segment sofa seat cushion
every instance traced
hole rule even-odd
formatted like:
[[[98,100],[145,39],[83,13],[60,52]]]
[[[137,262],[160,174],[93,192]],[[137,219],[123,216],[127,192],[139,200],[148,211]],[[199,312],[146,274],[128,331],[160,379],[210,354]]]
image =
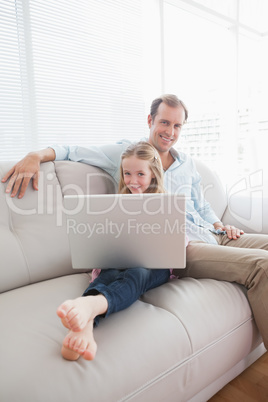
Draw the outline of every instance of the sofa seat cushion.
[[[4,401],[37,402],[72,401],[88,402],[88,394],[91,401],[117,401],[129,394],[134,394],[156,382],[166,383],[166,377],[170,370],[183,372],[178,377],[177,392],[183,387],[189,374],[189,367],[180,364],[188,359],[190,347],[187,335],[175,316],[161,309],[138,301],[128,309],[118,313],[101,322],[95,330],[95,337],[98,347],[96,359],[90,363],[81,358],[76,362],[65,361],[61,356],[61,343],[68,331],[64,328],[56,314],[56,308],[64,299],[79,297],[89,282],[89,274],[77,274],[53,279],[10,291],[0,295],[0,312],[2,328],[0,350],[0,399]],[[171,349],[166,345],[167,339],[175,345],[179,338],[183,347]],[[101,400],[97,391],[101,389]]]
[[[150,400],[186,401],[202,389],[205,383],[209,383],[219,375],[219,370],[223,373],[248,353],[248,340],[243,338],[250,336],[252,346],[260,342],[245,296],[239,287],[234,291],[231,284],[219,283],[214,281],[187,279],[172,281],[144,295],[143,301],[137,301],[133,306],[102,321],[94,331],[98,349],[95,361],[89,362],[81,358],[75,362],[66,361],[61,356],[60,352],[62,341],[67,333],[56,314],[56,309],[62,301],[79,296],[88,284],[90,275],[80,273],[30,285],[4,293],[0,295],[1,336],[0,353],[0,399],[4,401],[37,402],[49,401],[53,402],[78,400],[82,402],[88,402],[88,395],[93,402],[133,401],[146,402]],[[215,291],[219,296],[223,291],[226,297],[220,301],[215,300]],[[226,357],[226,348],[230,351],[230,356]],[[202,381],[198,380],[202,372]],[[212,283],[216,284],[216,292]],[[234,309],[234,303],[238,304]],[[232,310],[238,310],[236,314]]]
[[[162,308],[176,316],[188,335],[191,347],[191,353],[188,358],[191,365],[191,374],[188,385],[185,390],[185,400],[189,401],[194,394],[193,390],[202,389],[203,384],[208,385],[224,374],[252,351],[262,340],[257,329],[247,298],[245,288],[237,284],[209,279],[202,279],[185,278],[177,280],[173,280],[165,285],[147,292],[141,299],[151,305]]]

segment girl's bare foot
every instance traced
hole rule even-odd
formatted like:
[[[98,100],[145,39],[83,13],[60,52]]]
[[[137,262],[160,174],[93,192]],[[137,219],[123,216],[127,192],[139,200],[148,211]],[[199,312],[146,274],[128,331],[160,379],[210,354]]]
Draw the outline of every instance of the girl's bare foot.
[[[107,299],[101,294],[97,294],[99,295],[93,296],[80,297],[72,300],[68,300],[63,303],[59,306],[57,310],[57,314],[61,319],[64,326],[72,331],[76,332],[81,331],[85,328],[88,322],[92,320],[98,315],[103,314],[107,311],[108,305]]]
[[[95,357],[97,349],[97,345],[94,339],[93,334],[93,321],[89,321],[86,325],[84,329],[79,332],[70,331],[63,341],[62,351],[62,355],[65,359],[70,360],[77,360],[81,356],[87,360],[93,360]]]

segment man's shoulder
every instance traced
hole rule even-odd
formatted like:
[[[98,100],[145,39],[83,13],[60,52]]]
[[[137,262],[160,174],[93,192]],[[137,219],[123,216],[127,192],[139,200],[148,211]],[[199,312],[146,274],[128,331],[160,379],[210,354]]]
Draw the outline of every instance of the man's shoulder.
[[[179,150],[179,151],[174,148],[172,148],[171,151],[172,156],[176,159],[181,163],[188,163],[194,166],[195,165],[194,160],[190,155],[185,153],[185,152]]]
[[[132,142],[130,140],[126,139],[121,139],[116,141],[110,142],[106,142],[99,145],[100,148],[105,147],[111,147],[126,146],[130,145]]]
[[[107,143],[99,146],[99,148],[103,150],[103,151],[108,150],[106,151],[120,150],[118,151],[122,150],[122,151],[126,149],[128,146],[132,144],[133,143],[129,140],[127,139],[124,139],[117,141],[113,143]]]
[[[124,146],[128,146],[132,144],[134,142],[128,139],[122,139],[116,142],[116,144],[119,144]]]

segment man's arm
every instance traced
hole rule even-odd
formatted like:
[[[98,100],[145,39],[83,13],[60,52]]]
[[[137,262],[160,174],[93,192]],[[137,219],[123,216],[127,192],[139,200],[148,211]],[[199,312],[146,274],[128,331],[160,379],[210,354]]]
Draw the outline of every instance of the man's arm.
[[[11,193],[11,197],[15,197],[19,191],[18,198],[23,197],[31,179],[33,179],[33,188],[38,191],[38,184],[40,168],[40,163],[50,161],[54,161],[56,156],[55,151],[51,148],[47,148],[45,149],[27,154],[22,160],[12,167],[2,179],[3,184],[9,180],[8,184],[6,188],[6,193]]]
[[[19,192],[18,199],[23,197],[31,179],[33,179],[33,188],[38,191],[38,182],[40,167],[40,163],[49,161],[60,160],[70,160],[76,162],[80,162],[92,165],[100,168],[104,170],[109,174],[117,181],[119,180],[119,176],[120,158],[121,154],[131,142],[127,140],[123,140],[113,144],[108,144],[100,146],[92,146],[89,148],[77,146],[56,146],[39,151],[30,153],[13,167],[3,178],[2,182],[9,180],[6,190],[7,194],[11,192],[11,196],[15,197]]]

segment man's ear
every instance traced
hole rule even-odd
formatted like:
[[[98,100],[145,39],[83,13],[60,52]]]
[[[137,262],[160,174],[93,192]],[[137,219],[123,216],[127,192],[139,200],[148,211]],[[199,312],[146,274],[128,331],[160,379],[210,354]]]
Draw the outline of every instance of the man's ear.
[[[152,117],[149,113],[147,120],[147,121],[149,128],[151,128],[153,121],[152,122]]]

